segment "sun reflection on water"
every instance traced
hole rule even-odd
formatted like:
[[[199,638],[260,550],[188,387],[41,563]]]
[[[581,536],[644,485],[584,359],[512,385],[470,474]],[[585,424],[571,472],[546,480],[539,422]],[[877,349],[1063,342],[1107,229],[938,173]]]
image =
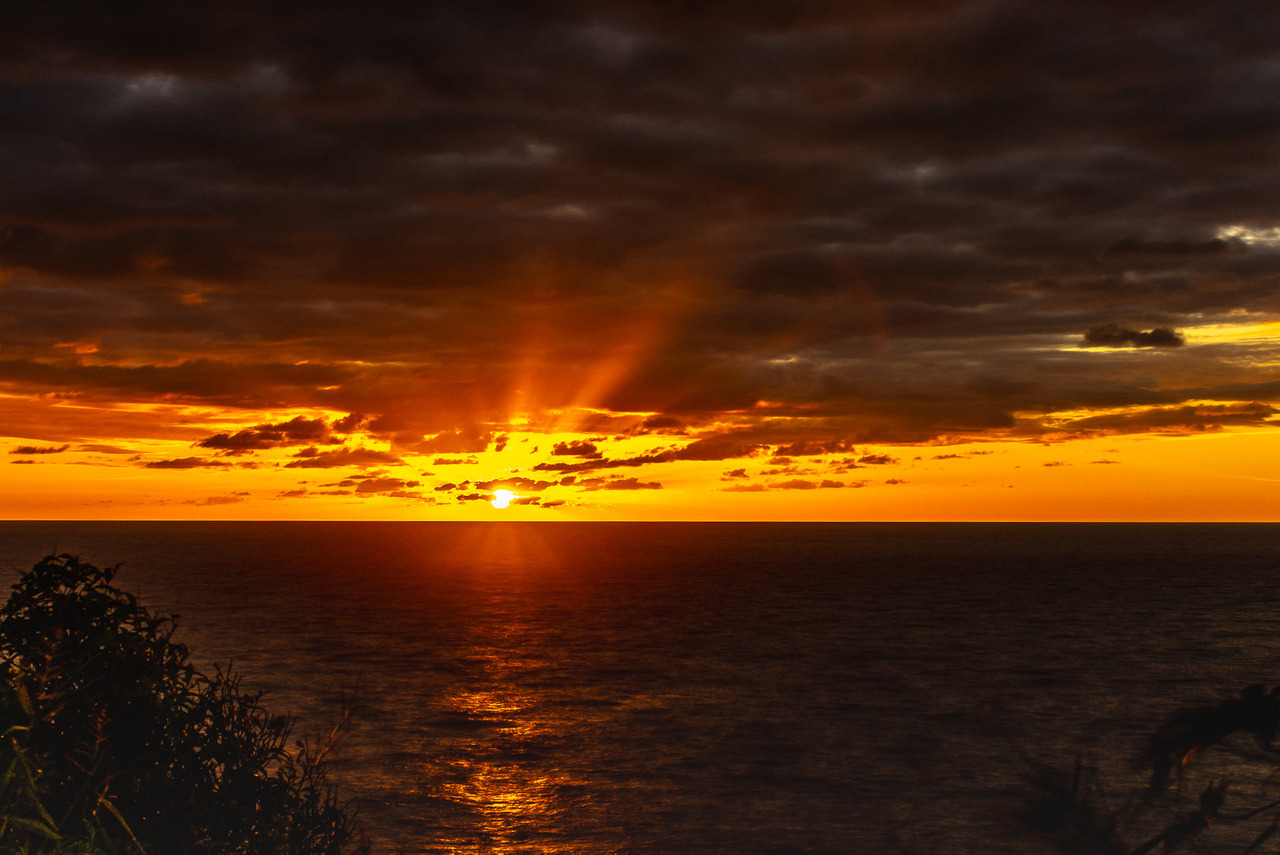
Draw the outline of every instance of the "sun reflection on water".
[[[435,781],[436,796],[467,819],[456,828],[465,832],[449,842],[448,852],[529,853],[564,852],[564,827],[570,807],[564,795],[582,787],[555,757],[580,724],[559,705],[548,703],[547,687],[557,666],[547,648],[545,634],[550,629],[537,593],[561,569],[558,557],[537,530],[516,524],[487,526],[471,531],[459,546],[466,552],[458,564],[468,568],[485,603],[465,630],[466,676],[434,703],[438,723],[449,736],[448,758]]]
[[[517,691],[495,687],[464,692],[449,699],[449,708],[474,731],[465,738],[464,760],[454,762],[441,782],[441,796],[471,816],[470,830],[473,837],[460,849],[457,841],[451,851],[479,851],[499,853],[544,851],[534,839],[555,829],[560,808],[556,794],[567,781],[559,770],[545,763],[542,756],[549,741],[554,741],[560,721],[539,719],[531,708],[534,699]]]

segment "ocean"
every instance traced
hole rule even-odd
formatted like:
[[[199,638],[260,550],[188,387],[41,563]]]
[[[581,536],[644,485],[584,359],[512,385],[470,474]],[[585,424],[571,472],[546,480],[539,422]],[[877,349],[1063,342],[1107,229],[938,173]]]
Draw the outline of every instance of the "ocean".
[[[1183,707],[1217,704],[1250,683],[1280,684],[1280,526],[1198,524],[265,523],[0,522],[0,571],[14,578],[46,554],[69,553],[100,566],[123,564],[117,580],[155,611],[179,614],[179,636],[202,668],[229,664],[272,710],[297,714],[301,733],[324,732],[350,696],[359,701],[355,725],[338,750],[330,778],[355,800],[378,853],[960,853],[1051,852],[1063,833],[1025,820],[1034,785],[1081,765],[1099,809],[1120,814],[1134,845],[1160,830],[1177,805],[1134,800],[1146,783],[1143,759],[1147,735]],[[1271,817],[1236,818],[1276,786],[1255,775],[1252,789],[1233,783],[1230,818],[1200,835],[1203,851],[1231,851]],[[1209,758],[1215,780],[1248,778],[1250,767],[1274,762],[1251,742],[1232,739]]]

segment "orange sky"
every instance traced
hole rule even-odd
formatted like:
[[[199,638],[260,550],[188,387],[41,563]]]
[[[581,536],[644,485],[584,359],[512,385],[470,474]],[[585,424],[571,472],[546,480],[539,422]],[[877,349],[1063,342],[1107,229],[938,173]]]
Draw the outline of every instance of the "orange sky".
[[[92,431],[122,411],[74,405],[88,435],[57,445],[16,439],[6,440],[7,473],[2,513],[10,519],[195,519],[860,520],[1275,520],[1280,512],[1280,439],[1269,429],[1181,430],[1073,438],[951,440],[945,443],[852,445],[843,451],[786,455],[775,445],[763,445],[730,459],[677,459],[672,453],[691,446],[687,435],[511,431],[480,450],[445,453],[402,449],[357,431],[315,446],[292,442],[241,453],[211,452],[191,440],[190,424],[228,434],[236,413],[169,409],[132,414],[156,420],[152,436],[137,438],[140,429]],[[497,489],[508,489],[515,499],[502,510],[492,504]],[[594,470],[593,464],[639,459],[653,461]],[[292,417],[319,422],[336,415],[317,412]],[[298,466],[318,459],[326,465],[310,468]],[[362,451],[383,459],[360,460]],[[599,459],[582,454],[590,446]]]
[[[280,6],[197,0],[121,16],[34,3],[0,35],[0,177],[0,514],[15,519],[1276,520],[1280,424],[1280,102],[1273,75],[1280,16],[1232,16],[1216,6],[1027,3],[741,4],[678,9],[662,3],[329,5],[304,20]],[[490,504],[496,489],[516,494],[506,509]]]

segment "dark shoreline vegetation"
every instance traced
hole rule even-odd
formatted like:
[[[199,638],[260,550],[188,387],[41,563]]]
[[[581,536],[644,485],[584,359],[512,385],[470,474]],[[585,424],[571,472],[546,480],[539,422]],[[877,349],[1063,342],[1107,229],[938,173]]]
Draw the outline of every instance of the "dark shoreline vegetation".
[[[1178,711],[1148,737],[1143,765],[1150,776],[1146,789],[1119,797],[1107,790],[1099,772],[1077,760],[1070,774],[1035,762],[1022,819],[1064,851],[1102,855],[1143,855],[1195,846],[1201,836],[1215,836],[1226,851],[1249,855],[1280,833],[1280,757],[1271,747],[1280,723],[1280,685],[1268,692],[1262,684],[1246,686],[1236,698]]]
[[[341,801],[326,779],[326,756],[349,720],[348,714],[321,745],[293,738],[293,719],[266,711],[258,694],[242,690],[235,675],[217,668],[208,676],[193,667],[186,647],[174,641],[175,617],[152,615],[134,596],[111,585],[117,568],[100,569],[67,554],[43,559],[14,585],[0,620],[0,851],[25,855],[97,855],[242,853],[248,855],[343,855],[370,851],[351,804]]]

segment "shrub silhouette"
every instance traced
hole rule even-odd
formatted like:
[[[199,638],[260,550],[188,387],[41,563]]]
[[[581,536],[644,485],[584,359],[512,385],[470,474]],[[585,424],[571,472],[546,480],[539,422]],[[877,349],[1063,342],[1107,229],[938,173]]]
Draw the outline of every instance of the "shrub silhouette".
[[[1246,686],[1237,696],[1218,703],[1179,710],[1149,736],[1143,763],[1150,775],[1148,786],[1132,793],[1118,805],[1106,797],[1096,769],[1086,768],[1078,759],[1071,779],[1037,763],[1021,816],[1062,851],[1103,855],[1145,855],[1194,845],[1201,836],[1214,832],[1216,850],[1250,855],[1280,833],[1280,754],[1271,745],[1280,726],[1280,686],[1268,691],[1262,684]],[[1144,842],[1132,847],[1123,838],[1135,838]]]
[[[290,745],[293,720],[264,710],[260,694],[241,691],[238,678],[219,669],[210,677],[193,668],[186,647],[174,641],[175,619],[153,615],[131,594],[111,585],[116,568],[99,569],[68,555],[46,557],[16,583],[0,617],[0,851],[20,853],[230,853],[286,855],[326,855],[369,850],[360,840],[353,809],[339,801],[326,782],[324,758],[334,739],[316,749],[299,740]]]

